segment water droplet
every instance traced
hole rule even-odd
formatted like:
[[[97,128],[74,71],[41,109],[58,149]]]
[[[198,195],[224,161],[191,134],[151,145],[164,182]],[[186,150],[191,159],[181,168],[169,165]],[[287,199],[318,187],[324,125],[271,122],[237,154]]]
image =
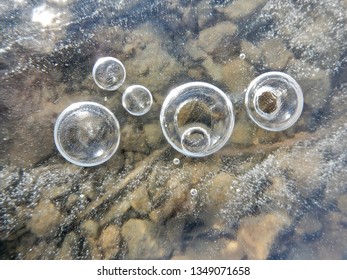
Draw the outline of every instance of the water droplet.
[[[180,163],[180,159],[178,158],[174,158],[173,161],[174,165],[179,165]]]
[[[142,86],[138,85],[133,85],[129,87],[128,87],[124,93],[122,97],[122,104],[125,109],[131,114],[137,116],[143,115],[149,111],[152,105],[153,101],[151,92],[146,88]]]
[[[239,57],[241,57],[239,58],[244,60],[246,56],[244,53],[241,53]]]
[[[126,75],[126,71],[124,66],[118,59],[111,57],[105,57],[98,59],[93,68],[92,75],[95,82],[100,88],[109,91],[113,91],[119,88],[123,83],[125,79]]]
[[[196,195],[197,197],[198,191],[194,188],[190,190],[190,192],[191,196],[195,197]]]

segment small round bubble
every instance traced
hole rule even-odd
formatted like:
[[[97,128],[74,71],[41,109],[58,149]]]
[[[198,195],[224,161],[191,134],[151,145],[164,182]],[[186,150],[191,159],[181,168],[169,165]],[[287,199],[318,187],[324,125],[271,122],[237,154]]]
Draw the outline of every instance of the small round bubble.
[[[152,105],[153,101],[151,92],[146,88],[142,86],[138,85],[133,85],[129,87],[128,87],[124,93],[122,97],[122,104],[125,109],[131,114],[137,116],[143,115],[147,113],[150,109]]]
[[[180,163],[180,159],[179,158],[175,158],[173,161],[174,166],[175,165],[179,165]]]
[[[197,197],[198,191],[194,188],[190,190],[190,192],[191,196],[195,197],[196,195]]]
[[[239,57],[244,60],[246,57],[247,56],[243,53],[241,53]]]
[[[252,81],[247,89],[245,96],[245,103],[248,114],[257,125],[269,131],[282,131],[292,126],[299,118],[303,110],[304,100],[302,91],[298,83],[289,75],[281,72],[268,72],[259,76]]]
[[[117,89],[124,83],[126,76],[126,71],[124,66],[121,61],[115,58],[111,57],[105,57],[98,59],[93,68],[92,75],[95,82],[101,89],[109,91],[113,91]]]

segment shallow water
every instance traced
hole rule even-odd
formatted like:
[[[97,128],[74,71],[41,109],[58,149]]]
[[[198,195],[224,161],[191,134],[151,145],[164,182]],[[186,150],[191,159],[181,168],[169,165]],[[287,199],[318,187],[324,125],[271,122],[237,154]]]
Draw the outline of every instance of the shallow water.
[[[346,0],[277,1],[273,0],[190,0],[152,1],[16,0],[0,4],[0,239],[0,259],[334,259],[347,259],[347,131],[346,126],[347,58]],[[235,125],[231,138],[224,147],[212,155],[200,158],[185,157],[170,146],[164,137],[159,122],[160,109],[170,90],[192,80],[211,83],[225,92],[234,104]],[[121,129],[120,145],[114,156],[102,165],[86,168],[71,164],[60,155],[54,143],[53,128],[58,115],[73,102],[96,101],[112,111],[119,121]],[[254,78],[269,71],[280,71],[290,75],[302,86],[305,102],[303,112],[294,126],[281,132],[269,132],[259,127],[248,117],[244,103],[245,89]],[[98,59],[107,56],[115,57],[123,63],[127,73],[124,85],[115,91],[104,91],[95,84],[92,75],[93,66]],[[149,89],[153,97],[152,109],[143,116],[132,116],[122,106],[122,94],[127,87],[136,83]]]

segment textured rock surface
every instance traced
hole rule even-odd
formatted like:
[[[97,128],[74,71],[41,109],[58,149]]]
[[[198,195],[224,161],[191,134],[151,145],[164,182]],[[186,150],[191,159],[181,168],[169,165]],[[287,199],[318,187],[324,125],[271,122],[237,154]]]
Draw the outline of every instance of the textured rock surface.
[[[132,259],[161,259],[169,256],[172,250],[169,244],[166,244],[164,228],[156,225],[149,221],[143,220],[131,219],[124,224],[122,228],[122,237],[126,240],[127,244],[128,250],[127,258]]]
[[[28,224],[31,231],[35,234],[40,237],[47,235],[56,230],[62,220],[62,217],[59,211],[54,204],[47,200],[43,200],[45,201],[40,201],[33,211],[31,219]]]
[[[289,226],[291,222],[289,217],[284,214],[266,214],[242,220],[238,233],[237,239],[243,247],[249,259],[267,259],[271,250],[271,246],[280,231],[284,228]]]

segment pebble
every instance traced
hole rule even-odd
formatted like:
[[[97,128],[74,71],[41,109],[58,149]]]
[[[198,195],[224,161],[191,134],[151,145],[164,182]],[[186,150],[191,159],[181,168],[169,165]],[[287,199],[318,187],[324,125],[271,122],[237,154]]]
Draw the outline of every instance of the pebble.
[[[253,65],[260,65],[262,62],[262,50],[255,45],[248,41],[244,40],[242,40],[240,44],[241,51],[245,56],[245,60],[246,60]]]
[[[291,224],[291,219],[287,214],[279,213],[273,213],[271,214],[262,214],[253,217],[249,217],[242,219],[239,228],[237,238],[247,255],[248,259],[266,259],[269,257],[270,249],[274,242],[280,231],[287,227]]]
[[[221,22],[214,26],[203,30],[200,32],[199,37],[197,43],[198,47],[208,54],[214,57],[227,57],[235,51],[234,40],[233,40],[236,35],[237,31],[237,26],[230,22]]]
[[[78,247],[78,236],[73,232],[69,232],[65,237],[61,247],[59,251],[55,257],[56,260],[71,260],[76,258],[77,257]]]
[[[289,51],[282,41],[283,40],[277,39],[272,39],[270,40],[266,40],[260,43],[259,46],[263,59],[263,66],[268,69],[270,70],[277,71],[283,71],[287,65],[289,61],[293,58],[293,55],[291,51]]]
[[[99,233],[99,226],[98,222],[97,222],[93,220],[88,220],[84,222],[83,222],[81,226],[81,230],[84,232],[87,237],[90,237],[95,239],[98,237]]]
[[[127,244],[128,252],[126,257],[129,259],[164,259],[168,257],[171,253],[173,249],[170,244],[166,242],[165,232],[165,228],[152,222],[145,220],[133,219],[129,219],[123,226],[121,232],[123,237]]]
[[[157,147],[161,142],[164,139],[159,122],[155,123],[153,123],[147,124],[143,126],[144,136],[147,142],[150,147]]]
[[[101,233],[98,241],[103,253],[104,258],[107,259],[114,259],[117,254],[120,248],[120,231],[118,227],[114,225],[110,225],[104,229]]]
[[[151,209],[151,204],[146,187],[145,185],[141,185],[134,191],[130,194],[129,199],[131,205],[135,210],[141,214],[145,214],[149,212]]]
[[[249,63],[245,60],[237,58],[229,62],[222,66],[223,79],[228,87],[229,91],[232,93],[234,98],[241,98],[242,94],[247,88],[249,84],[255,77],[255,73],[253,69]]]
[[[33,211],[31,219],[28,224],[29,227],[32,233],[36,234],[38,237],[42,237],[51,233],[59,226],[62,221],[62,216],[59,211],[55,206],[55,205],[48,200],[42,200],[38,204]]]

